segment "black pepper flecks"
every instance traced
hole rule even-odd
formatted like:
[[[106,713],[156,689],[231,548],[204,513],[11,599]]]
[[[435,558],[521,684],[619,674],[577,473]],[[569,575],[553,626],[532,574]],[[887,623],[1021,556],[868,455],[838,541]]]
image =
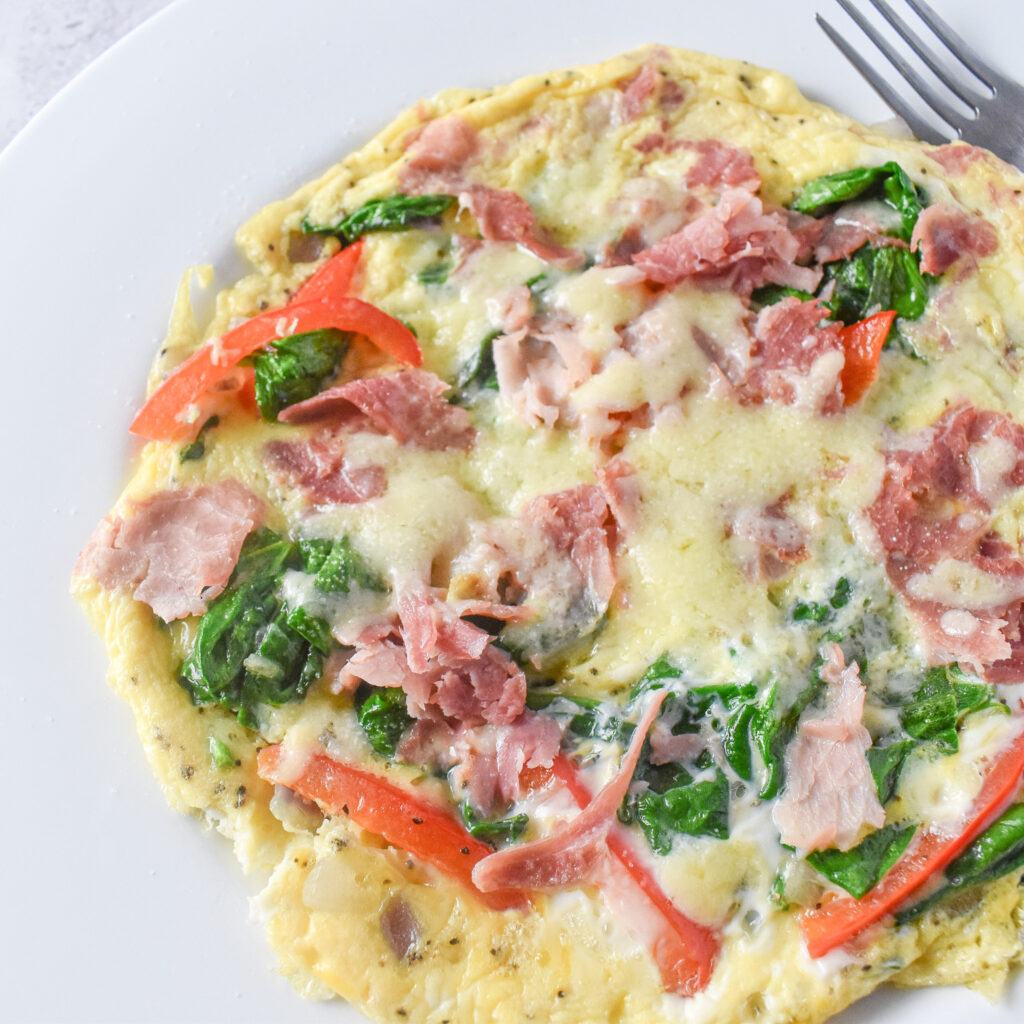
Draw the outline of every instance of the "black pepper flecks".
[[[240,785],[236,791],[235,808],[240,808],[246,803],[247,795],[246,786]]]

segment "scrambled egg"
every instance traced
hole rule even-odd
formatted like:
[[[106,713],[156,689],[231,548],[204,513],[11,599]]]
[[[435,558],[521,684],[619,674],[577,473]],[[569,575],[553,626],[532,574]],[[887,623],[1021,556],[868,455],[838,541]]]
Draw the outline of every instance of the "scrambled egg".
[[[211,324],[193,323],[185,278],[151,386],[207,338],[223,333],[238,318],[281,305],[313,269],[292,259],[303,219],[326,224],[370,199],[395,193],[404,151],[421,124],[456,110],[487,143],[475,173],[489,186],[518,192],[562,245],[597,246],[641,169],[654,199],[684,176],[694,154],[666,147],[652,154],[635,144],[650,135],[723,140],[752,154],[765,203],[790,204],[802,183],[824,174],[897,159],[931,198],[950,198],[993,224],[1000,250],[959,285],[955,302],[906,329],[922,359],[884,352],[880,378],[864,402],[835,417],[813,417],[769,403],[742,405],[706,394],[706,363],[693,349],[647,376],[620,372],[589,384],[580,407],[598,409],[609,394],[629,394],[634,407],[682,393],[683,413],[630,433],[620,448],[645,483],[641,512],[616,561],[622,594],[596,642],[561,670],[561,690],[605,699],[621,693],[660,653],[686,652],[688,670],[701,679],[763,676],[807,641],[780,626],[779,600],[819,596],[840,571],[877,589],[886,587],[876,560],[855,543],[858,517],[879,492],[889,431],[924,428],[954,399],[1019,414],[1024,407],[1014,339],[1024,336],[1019,176],[989,158],[951,175],[917,143],[878,135],[806,99],[780,74],[692,53],[655,49],[485,92],[453,91],[415,106],[364,147],[291,197],[268,207],[241,229],[237,239],[254,272],[219,296]],[[371,762],[374,755],[352,717],[350,699],[317,684],[302,701],[268,710],[260,732],[245,729],[225,708],[194,706],[176,674],[195,636],[193,619],[165,625],[126,592],[77,577],[74,592],[110,649],[110,683],[132,706],[149,759],[173,807],[202,816],[232,841],[244,869],[266,883],[258,902],[284,973],[309,997],[342,996],[376,1020],[469,1021],[821,1021],[885,981],[908,985],[968,983],[994,993],[1020,954],[1021,893],[1011,876],[901,928],[875,927],[847,951],[811,960],[795,919],[766,900],[780,860],[776,836],[754,803],[738,808],[730,840],[697,839],[656,860],[661,882],[696,920],[722,929],[722,950],[710,986],[690,999],[667,995],[650,954],[590,887],[537,897],[530,912],[493,913],[436,871],[341,817],[328,817],[265,782],[256,772],[256,750],[268,742],[311,743],[327,734],[354,759]],[[453,548],[461,521],[481,514],[516,516],[530,498],[594,481],[594,452],[577,431],[531,427],[501,403],[471,452],[391,453],[388,494],[372,507],[340,506],[322,515],[319,530],[357,535],[371,563],[414,568]],[[440,255],[431,231],[367,235],[359,294],[417,331],[429,370],[451,381],[485,335],[501,327],[493,295],[550,269],[544,259],[512,245],[490,258],[485,274],[458,287],[433,288],[416,277]],[[233,477],[267,503],[268,526],[284,534],[305,514],[299,497],[283,495],[260,457],[268,426],[228,409],[200,460],[182,461],[176,444],[148,444],[117,509],[157,491]],[[785,494],[816,530],[813,557],[777,588],[739,572],[735,544],[722,527],[721,509],[771,505]],[[582,320],[593,351],[640,311],[631,291],[614,292],[594,273],[552,281],[551,305]],[[681,89],[681,102],[624,120],[605,111],[599,131],[589,125],[649,60]],[[670,317],[714,328],[738,315],[732,297],[681,289]],[[399,899],[419,924],[414,949],[400,956],[380,926],[383,911]],[[943,789],[925,774],[955,771],[952,762],[920,767],[904,799],[929,814],[929,793]],[[1016,542],[1021,509],[1011,496],[999,510],[998,530]],[[913,624],[894,606],[892,630],[912,647]],[[419,770],[394,764],[391,780],[422,781]],[[211,740],[230,752],[232,762],[211,759]],[[473,220],[461,211],[457,226],[468,234]]]

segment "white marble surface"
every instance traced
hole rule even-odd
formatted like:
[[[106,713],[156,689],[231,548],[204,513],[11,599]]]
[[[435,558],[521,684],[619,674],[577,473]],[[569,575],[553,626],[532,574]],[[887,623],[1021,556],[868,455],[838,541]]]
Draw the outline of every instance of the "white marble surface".
[[[0,0],[0,151],[21,129],[64,85],[129,31],[169,4],[172,0]]]

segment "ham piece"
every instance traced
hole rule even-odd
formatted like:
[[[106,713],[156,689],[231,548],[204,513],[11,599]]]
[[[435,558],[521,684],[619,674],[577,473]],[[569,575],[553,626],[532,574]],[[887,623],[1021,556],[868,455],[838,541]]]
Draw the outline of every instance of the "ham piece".
[[[801,524],[786,513],[789,497],[788,493],[766,507],[746,506],[736,510],[726,534],[731,537],[745,575],[751,583],[764,583],[776,581],[788,574],[792,566],[808,558],[806,544],[808,539],[807,532]]]
[[[753,193],[761,186],[761,178],[754,165],[749,151],[715,139],[700,140],[683,140],[682,147],[698,154],[697,161],[686,171],[686,182],[689,187],[704,186],[714,189],[728,187],[746,190]]]
[[[300,489],[311,502],[318,505],[360,503],[380,496],[386,490],[386,470],[378,465],[355,467],[347,465],[343,437],[329,430],[323,430],[306,440],[289,441],[275,440],[268,442],[263,449],[263,459],[273,475]]]
[[[483,858],[473,868],[473,881],[484,892],[510,887],[537,891],[555,889],[583,883],[590,879],[608,856],[607,835],[615,820],[617,811],[629,788],[644,741],[668,693],[662,689],[651,697],[635,730],[617,773],[579,814],[545,838],[515,846]]]
[[[448,773],[453,792],[468,800],[475,813],[484,817],[492,816],[496,808],[517,800],[521,794],[521,774],[524,769],[550,767],[560,748],[562,728],[554,719],[525,710],[517,719],[506,725],[453,725],[435,718],[418,718],[403,738],[396,752],[398,759],[406,763],[422,765]]]
[[[518,326],[507,325],[506,333],[495,339],[492,350],[500,393],[528,425],[553,427],[560,419],[565,419],[568,401],[573,390],[589,378],[593,372],[592,357],[583,345],[573,322],[563,317],[550,316],[533,323],[520,324],[518,318],[512,322]]]
[[[856,662],[846,666],[840,646],[832,644],[822,651],[826,659],[820,674],[829,687],[825,713],[804,712],[796,736],[785,753],[786,788],[773,809],[773,820],[779,829],[781,842],[803,852],[832,848],[847,850],[857,843],[866,825],[876,829],[885,824],[885,813],[878,799],[877,790],[865,753],[872,741],[862,721],[865,692]]]
[[[282,422],[303,423],[327,420],[358,428],[368,426],[387,434],[402,444],[410,443],[429,450],[469,450],[474,444],[476,432],[465,409],[451,404],[442,397],[449,386],[432,372],[415,369],[381,376],[358,379],[330,388],[311,398],[288,407],[278,416]]]
[[[408,712],[416,718],[435,718],[439,716],[468,725],[490,724],[507,725],[519,718],[525,708],[526,680],[522,671],[503,649],[493,646],[493,637],[482,629],[462,619],[433,589],[408,583],[398,589],[396,601],[398,613],[398,629],[356,650],[342,669],[335,682],[335,690],[353,689],[362,680],[374,686],[401,686],[406,694]]]
[[[223,592],[235,567],[245,536],[262,522],[264,504],[243,485],[231,479],[210,486],[160,492],[135,504],[132,516],[102,520],[76,562],[75,575],[94,578],[105,588],[130,587],[136,599],[149,605],[158,616],[167,621],[205,613],[208,601]]]
[[[723,192],[718,203],[674,233],[633,256],[633,262],[652,282],[670,285],[689,277],[723,279],[736,290],[748,293],[760,285],[771,282],[813,292],[822,278],[820,268],[798,266],[795,262],[801,248],[800,241],[790,229],[786,210],[763,207],[761,200],[746,189],[732,188]]]
[[[976,162],[985,161],[989,155],[984,149],[960,142],[943,145],[931,150],[928,155],[950,173],[960,175],[966,174],[971,166]]]
[[[600,603],[607,605],[615,586],[616,579],[606,526],[609,512],[608,504],[600,488],[592,485],[582,485],[574,489],[541,496],[529,502],[522,517],[547,537],[555,551],[565,557],[575,566],[587,589],[591,591]]]
[[[841,378],[845,357],[840,335],[842,324],[821,322],[829,314],[817,301],[801,302],[797,297],[787,297],[762,309],[755,320],[746,358],[739,358],[737,352],[725,352],[712,338],[695,331],[695,341],[713,365],[712,389],[745,404],[775,403],[793,406],[809,412],[830,415],[842,411],[843,405]]]
[[[1021,629],[1024,604],[1024,563],[1017,549],[992,532],[992,511],[1003,497],[1024,484],[1024,428],[1001,414],[963,405],[948,410],[929,428],[909,440],[907,446],[888,451],[883,486],[867,513],[885,557],[887,574],[919,626],[927,655],[933,665],[961,661],[995,682],[1024,682],[1024,636]]]
[[[459,192],[460,202],[476,219],[483,237],[489,241],[516,243],[546,262],[568,269],[579,267],[584,261],[585,257],[582,251],[558,245],[538,226],[535,216],[528,203],[515,192],[481,185],[471,185]]]
[[[921,251],[921,270],[925,273],[937,275],[944,272],[962,257],[982,257],[992,255],[998,249],[998,238],[992,225],[980,216],[970,214],[963,210],[946,203],[936,203],[926,208],[918,218],[912,234],[911,247]]]
[[[773,401],[829,415],[840,411],[843,405],[841,378],[845,357],[840,337],[841,325],[837,323],[820,323],[827,313],[816,301],[802,302],[794,297],[788,297],[761,310],[754,324],[755,343],[751,370],[739,388],[744,396],[755,401]]]
[[[660,77],[655,66],[647,61],[638,71],[623,83],[623,101],[622,105],[624,118],[627,122],[635,120],[642,116],[657,90]]]
[[[542,606],[559,597],[570,606],[578,602],[585,591],[595,603],[606,606],[616,582],[609,532],[610,509],[600,486],[582,485],[573,489],[540,496],[529,502],[518,519],[497,518],[472,526],[470,543],[453,563],[453,574],[473,579],[475,593],[482,599],[514,603],[532,593],[539,598]]]
[[[586,258],[581,251],[557,245],[538,224],[530,205],[515,192],[472,183],[466,170],[479,152],[479,138],[474,128],[454,113],[429,123],[407,143],[408,160],[399,172],[399,182],[405,193],[417,195],[438,193],[458,195],[460,204],[476,219],[483,237],[489,241],[517,243],[546,262],[568,268],[578,267]]]
[[[459,190],[464,181],[464,168],[478,153],[479,140],[475,129],[458,114],[451,114],[429,122],[407,139],[406,148],[408,159],[399,172],[399,181],[403,190],[408,194],[446,193]]]
[[[504,636],[538,667],[548,655],[565,649],[594,630],[607,609],[616,584],[611,535],[616,526],[605,497],[598,485],[583,485],[573,489],[540,496],[529,502],[518,519],[500,517],[472,525],[468,546],[453,560],[452,571],[463,592],[479,600],[525,605],[534,611],[529,620],[512,626]]]
[[[620,530],[625,533],[632,531],[637,525],[642,497],[639,477],[635,468],[622,454],[616,454],[605,464],[596,468],[597,483],[601,490]]]

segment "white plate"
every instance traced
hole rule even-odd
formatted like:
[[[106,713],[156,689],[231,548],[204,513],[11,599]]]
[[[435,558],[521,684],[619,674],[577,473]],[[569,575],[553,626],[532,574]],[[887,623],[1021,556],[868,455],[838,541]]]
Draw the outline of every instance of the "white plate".
[[[346,1007],[301,1002],[278,975],[259,926],[245,924],[252,884],[240,876],[227,844],[167,810],[145,764],[127,710],[103,685],[104,657],[66,593],[73,558],[118,491],[129,449],[126,428],[163,329],[178,276],[186,265],[213,262],[221,285],[241,271],[230,242],[236,225],[366,139],[409,103],[449,85],[487,86],[530,73],[607,57],[643,42],[658,41],[746,59],[790,72],[809,94],[869,122],[889,115],[813,25],[814,2],[565,0],[353,2],[337,0],[179,0],[76,79],[0,156],[0,269],[2,322],[4,538],[3,783],[2,1018],[20,1021],[354,1022],[363,1019]],[[965,991],[877,995],[842,1019],[893,1024],[908,1012],[948,1024],[1010,1024],[1024,1013],[1024,986],[1018,978],[1013,1000],[994,1007]],[[1005,70],[1019,60],[1016,3],[935,0],[954,25]]]

